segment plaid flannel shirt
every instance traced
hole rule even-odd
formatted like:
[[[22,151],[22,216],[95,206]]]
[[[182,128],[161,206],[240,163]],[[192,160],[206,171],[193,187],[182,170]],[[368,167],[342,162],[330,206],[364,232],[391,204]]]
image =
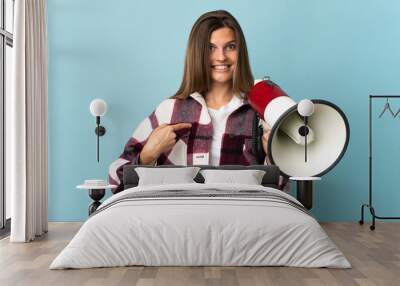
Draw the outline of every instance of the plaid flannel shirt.
[[[139,155],[149,136],[153,130],[162,124],[192,123],[191,129],[184,129],[176,132],[177,136],[177,142],[171,150],[160,155],[157,161],[156,165],[208,165],[213,132],[213,127],[206,103],[202,95],[196,92],[185,100],[175,99],[167,99],[162,102],[150,116],[143,120],[136,129],[131,137],[126,144],[123,152],[118,159],[111,164],[109,170],[109,183],[119,186],[112,191],[116,193],[123,190],[122,180],[123,166],[127,164],[138,164]],[[246,98],[242,104],[228,116],[223,136],[221,148],[220,165],[248,165],[259,164],[265,162],[265,156],[262,158],[256,158],[252,151],[252,126],[255,114],[254,110],[250,106]]]

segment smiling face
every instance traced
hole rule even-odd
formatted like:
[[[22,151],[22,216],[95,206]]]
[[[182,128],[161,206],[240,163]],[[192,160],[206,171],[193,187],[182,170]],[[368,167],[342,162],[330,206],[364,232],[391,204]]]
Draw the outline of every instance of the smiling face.
[[[237,45],[235,40],[235,32],[231,29],[227,27],[223,27],[216,30],[211,33],[210,42],[210,47],[209,60],[211,72],[210,71],[212,84],[232,84],[232,80],[234,72],[236,68],[237,61],[238,55]]]
[[[253,85],[254,79],[251,72],[245,38],[242,29],[237,21],[229,12],[222,10],[208,12],[202,15],[197,19],[192,28],[189,37],[185,58],[184,72],[181,84],[178,90],[172,98],[185,99],[195,92],[202,94],[212,93],[241,94],[245,97]]]

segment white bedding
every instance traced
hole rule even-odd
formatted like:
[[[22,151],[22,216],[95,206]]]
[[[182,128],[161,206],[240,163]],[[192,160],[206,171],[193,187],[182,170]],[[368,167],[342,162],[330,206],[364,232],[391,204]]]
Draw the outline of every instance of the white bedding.
[[[192,266],[196,265],[233,266],[281,266],[351,268],[350,264],[313,217],[294,206],[276,198],[282,197],[289,202],[300,204],[292,197],[278,190],[261,186],[224,184],[194,184],[188,184],[135,187],[112,196],[100,206],[98,212],[87,220],[72,240],[50,265],[50,269],[105,267],[135,265],[158,266]],[[204,193],[211,191],[253,191],[262,191],[273,199],[247,197],[200,197],[182,196],[153,198],[123,199],[141,192],[167,191],[169,190],[196,191]]]

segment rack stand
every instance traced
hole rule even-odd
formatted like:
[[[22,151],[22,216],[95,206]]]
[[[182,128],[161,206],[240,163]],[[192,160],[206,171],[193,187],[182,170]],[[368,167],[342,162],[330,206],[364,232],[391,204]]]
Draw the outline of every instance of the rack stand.
[[[362,225],[364,222],[364,209],[365,207],[369,208],[370,212],[372,216],[372,225],[370,226],[370,230],[375,230],[375,219],[387,220],[396,219],[400,219],[400,217],[388,217],[380,216],[376,215],[375,210],[373,206],[372,195],[372,136],[372,103],[373,99],[378,99],[387,98],[385,99],[394,98],[400,98],[400,95],[370,95],[369,98],[369,204],[362,204],[361,209],[361,219],[358,224]]]

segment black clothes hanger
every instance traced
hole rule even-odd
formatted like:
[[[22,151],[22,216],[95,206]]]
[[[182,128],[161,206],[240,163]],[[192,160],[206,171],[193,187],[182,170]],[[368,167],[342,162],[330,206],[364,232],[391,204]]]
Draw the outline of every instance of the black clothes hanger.
[[[395,115],[390,106],[388,98],[386,98],[386,102],[384,106],[384,108],[380,114],[379,117],[380,119],[386,111],[389,110],[389,111],[394,118],[395,116]],[[399,111],[396,112],[396,116],[398,114],[400,110],[399,108]]]
[[[394,115],[394,117],[398,117],[397,116],[400,112],[400,107]]]

